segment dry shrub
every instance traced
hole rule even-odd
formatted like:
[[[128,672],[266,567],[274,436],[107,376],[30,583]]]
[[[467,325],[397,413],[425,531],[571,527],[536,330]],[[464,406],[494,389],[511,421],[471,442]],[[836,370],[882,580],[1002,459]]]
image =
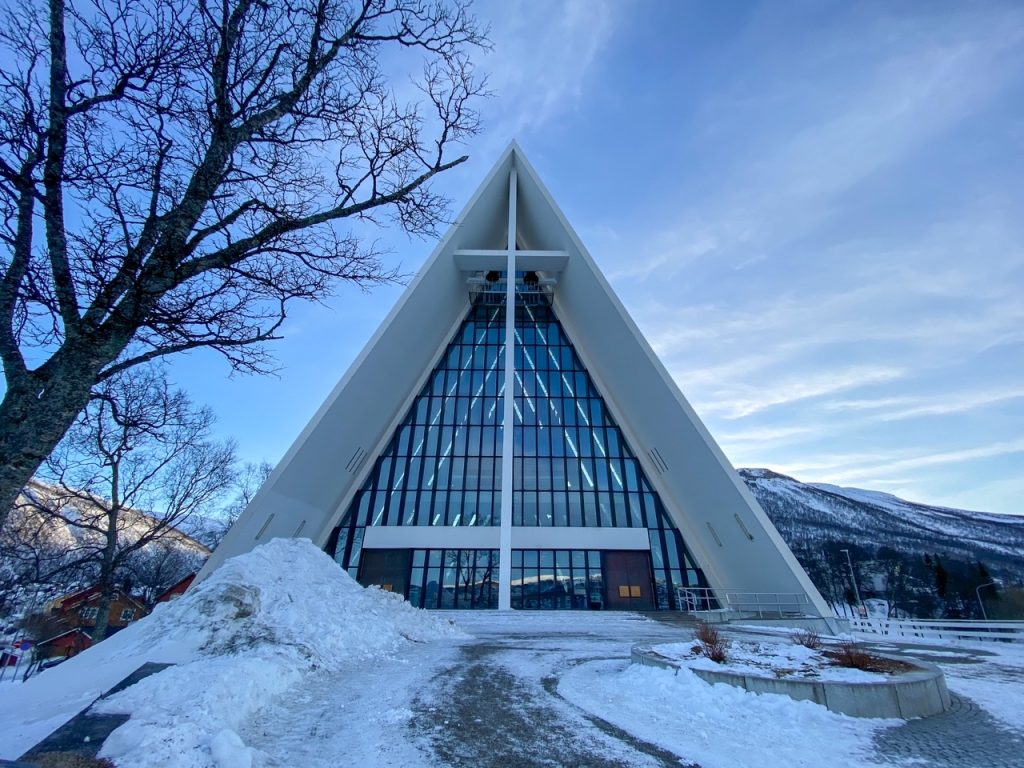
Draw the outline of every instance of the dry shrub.
[[[868,653],[861,648],[855,641],[849,640],[843,640],[834,653],[834,658],[838,666],[864,670],[869,670],[873,668],[875,659]]]
[[[701,620],[696,627],[695,636],[701,647],[703,654],[708,658],[717,663],[722,663],[726,660],[729,643],[715,626]]]
[[[837,666],[852,668],[883,674],[900,674],[921,669],[913,664],[906,661],[874,655],[864,650],[854,641],[848,640],[840,643],[837,648],[827,650],[823,653]]]
[[[811,650],[819,650],[822,646],[822,641],[820,635],[812,629],[803,629],[791,635],[791,639],[794,643],[805,647]]]

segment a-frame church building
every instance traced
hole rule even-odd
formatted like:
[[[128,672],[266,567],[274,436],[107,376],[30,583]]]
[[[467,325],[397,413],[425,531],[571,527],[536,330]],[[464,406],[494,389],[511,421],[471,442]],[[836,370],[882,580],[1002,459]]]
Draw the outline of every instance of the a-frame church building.
[[[276,537],[309,537],[363,584],[375,584],[402,594],[414,605],[431,608],[692,610],[777,608],[782,614],[832,615],[822,598],[633,322],[517,144],[508,148],[386,319],[211,557],[201,577],[225,560]]]

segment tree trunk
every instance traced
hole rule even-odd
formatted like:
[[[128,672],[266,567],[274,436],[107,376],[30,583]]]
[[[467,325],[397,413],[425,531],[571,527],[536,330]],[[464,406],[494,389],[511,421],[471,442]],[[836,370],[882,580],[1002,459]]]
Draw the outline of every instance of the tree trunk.
[[[114,499],[111,507],[107,513],[107,523],[106,540],[102,559],[100,565],[100,579],[101,595],[98,607],[97,619],[92,638],[94,644],[103,640],[108,630],[110,609],[117,592],[114,576],[116,551],[118,538],[118,531],[117,527],[119,514],[118,499],[118,473],[116,465],[113,469],[113,493]]]
[[[116,596],[116,588],[112,584],[103,588],[98,606],[98,611],[95,628],[92,633],[92,640],[93,644],[101,642],[105,637],[107,633],[109,625],[109,616],[110,608],[113,603]]]
[[[92,386],[101,367],[81,359],[85,355],[60,359],[42,382],[37,376],[29,376],[23,384],[11,387],[0,402],[0,530],[4,527],[8,514],[15,504],[19,493],[32,478],[88,403]]]

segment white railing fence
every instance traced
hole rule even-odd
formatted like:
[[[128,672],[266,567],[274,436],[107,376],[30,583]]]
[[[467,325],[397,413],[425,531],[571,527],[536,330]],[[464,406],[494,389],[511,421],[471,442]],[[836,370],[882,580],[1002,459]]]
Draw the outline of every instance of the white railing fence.
[[[804,593],[755,592],[732,590],[713,590],[709,588],[691,587],[676,589],[676,599],[679,610],[690,612],[713,610],[723,610],[766,618],[779,618],[787,616],[803,616],[811,614],[809,599]]]
[[[864,635],[876,635],[908,639],[966,640],[977,641],[1024,643],[1024,621],[927,620],[868,618],[853,617],[849,619],[851,631]]]

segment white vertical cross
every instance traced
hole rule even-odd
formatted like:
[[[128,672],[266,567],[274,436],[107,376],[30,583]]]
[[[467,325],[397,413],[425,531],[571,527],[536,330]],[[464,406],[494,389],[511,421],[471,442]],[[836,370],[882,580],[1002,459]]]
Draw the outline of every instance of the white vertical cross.
[[[510,172],[509,187],[508,224],[506,278],[506,313],[503,430],[499,555],[499,610],[511,610],[511,553],[512,549],[513,473],[514,386],[515,316],[515,282],[516,266],[515,257],[517,222],[517,173],[514,165]]]

